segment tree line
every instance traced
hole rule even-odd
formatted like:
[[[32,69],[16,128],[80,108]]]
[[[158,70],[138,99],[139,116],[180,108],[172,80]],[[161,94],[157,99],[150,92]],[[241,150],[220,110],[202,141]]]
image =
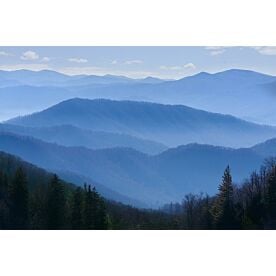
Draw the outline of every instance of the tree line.
[[[230,168],[229,165],[225,170],[221,183],[218,188],[218,194],[212,197],[202,194],[197,195],[191,194],[186,195],[181,204],[179,203],[165,205],[163,210],[175,217],[176,225],[178,229],[266,229],[276,229],[276,163],[275,159],[268,159],[258,172],[254,171],[247,180],[240,185],[233,184]]]
[[[226,168],[216,195],[212,196],[205,194],[187,194],[181,203],[170,203],[157,210],[140,209],[105,199],[90,185],[78,187],[63,181],[56,175],[52,175],[30,166],[11,166],[12,159],[7,159],[0,167],[0,229],[96,229],[209,229],[276,229],[276,159],[267,160],[258,172],[254,171],[249,178],[239,185],[233,184],[230,166]]]
[[[34,189],[30,189],[26,175],[22,168],[18,168],[12,177],[0,171],[0,229],[79,229],[108,229],[108,218],[105,205],[104,200],[98,193],[95,188],[85,184],[83,188],[79,187],[73,188],[65,185],[55,174],[47,185],[37,185]]]

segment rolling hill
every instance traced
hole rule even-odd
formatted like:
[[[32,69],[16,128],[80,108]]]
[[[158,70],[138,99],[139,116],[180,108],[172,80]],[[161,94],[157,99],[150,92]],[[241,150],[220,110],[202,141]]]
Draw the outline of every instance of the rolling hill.
[[[30,164],[28,169],[30,177],[38,179],[40,178],[32,174],[33,170],[30,169],[34,167],[33,164],[50,172],[55,173],[68,182],[81,186],[86,182],[96,187],[96,188],[106,199],[110,199],[127,204],[134,205],[140,207],[145,207],[145,204],[139,201],[123,195],[119,192],[117,192],[95,181],[88,176],[84,176],[76,173],[72,170],[72,171],[66,169],[66,164],[76,162],[72,157],[74,154],[72,150],[71,160],[67,163],[64,156],[60,150],[57,150],[59,147],[53,144],[51,147],[47,144],[31,138],[16,136],[12,134],[0,134],[0,147],[3,155],[8,155],[6,153],[17,156]],[[0,162],[1,168],[5,168],[5,166],[10,166],[9,159],[5,159],[6,164]],[[49,178],[42,177],[41,181],[47,182]],[[14,150],[9,147],[12,145],[16,146]],[[16,158],[12,157],[11,160],[17,160]],[[46,162],[53,162],[52,166],[51,164]],[[14,166],[15,170],[19,166]],[[63,167],[59,165],[63,163]],[[24,163],[22,166],[25,167]]]
[[[68,75],[57,72],[52,70],[47,70],[35,71],[25,70],[20,70],[8,71],[0,70],[0,86],[8,86],[15,85],[42,86],[56,86],[60,87],[81,86],[91,85],[98,84],[119,84],[142,83],[160,83],[164,81],[164,80],[157,78],[152,77],[148,77],[140,79],[134,79],[123,76],[119,76],[107,74],[102,76],[96,75]]]
[[[180,104],[207,111],[232,115],[247,120],[258,123],[276,125],[275,104],[275,85],[276,77],[247,70],[234,69],[212,74],[204,72],[178,80],[159,83],[126,85],[124,84],[113,86],[98,87],[88,86],[78,87],[75,92],[78,97],[94,99],[97,98],[103,98],[117,100],[146,101],[167,104]]]
[[[43,111],[26,116],[12,119],[6,122],[10,124],[33,127],[48,127],[62,125],[72,125],[78,127],[95,131],[100,131],[117,133],[131,135],[140,138],[159,142],[170,147],[191,143],[211,144],[220,146],[237,147],[247,147],[271,138],[276,137],[276,127],[255,124],[227,115],[217,114],[191,108],[186,106],[176,105],[166,105],[142,102],[120,101],[114,101],[101,99],[95,100],[89,100],[76,98],[62,102]]]
[[[230,165],[235,183],[245,179],[251,171],[259,168],[267,153],[258,153],[256,147],[235,149],[207,145],[191,144],[167,150],[158,155],[150,156],[129,148],[119,148],[96,150],[91,150],[80,147],[66,147],[44,142],[25,136],[19,136],[14,134],[2,133],[0,137],[0,150],[19,156],[23,159],[47,170],[67,175],[66,180],[74,180],[73,176],[91,179],[109,189],[129,198],[142,202],[148,206],[155,207],[171,201],[180,201],[186,193],[201,192],[215,193],[226,165]]]
[[[168,148],[163,144],[148,140],[140,139],[130,135],[114,133],[99,131],[93,131],[76,127],[69,125],[65,125],[49,127],[27,127],[14,125],[2,124],[0,122],[0,132],[8,132],[17,134],[22,135],[31,136],[35,138],[40,139],[47,142],[55,143],[66,146],[83,146],[92,149],[98,149],[120,147],[129,147],[145,153],[152,154],[156,154],[163,151]]]
[[[26,70],[8,71],[0,71],[0,103],[8,103],[0,106],[0,120],[6,120],[15,116],[28,114],[36,111],[44,109],[61,101],[76,97],[92,99],[102,98],[116,100],[143,101],[177,105],[181,104],[206,111],[232,115],[246,120],[263,124],[276,125],[275,104],[275,87],[276,77],[267,75],[252,71],[234,69],[212,74],[204,72],[177,80],[166,81],[150,77],[143,79],[132,79],[122,76],[114,76],[110,75],[100,76],[90,76],[84,75],[70,76],[47,70],[36,72]],[[57,93],[51,93],[54,89]]]

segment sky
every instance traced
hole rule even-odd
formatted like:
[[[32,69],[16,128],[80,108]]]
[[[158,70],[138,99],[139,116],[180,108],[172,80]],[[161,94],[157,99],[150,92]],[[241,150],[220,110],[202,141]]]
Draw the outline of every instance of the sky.
[[[112,74],[115,75],[122,75],[134,78],[141,78],[149,76],[167,79],[177,79],[204,71],[205,72],[213,73],[230,69],[244,69],[256,71],[272,75],[276,75],[276,47],[269,46],[257,47],[224,47],[220,46],[204,47],[161,47],[157,46],[147,47],[62,47],[33,47],[0,47],[0,70],[10,70],[27,69],[37,71],[46,69],[52,70],[71,75],[81,74],[98,75]]]

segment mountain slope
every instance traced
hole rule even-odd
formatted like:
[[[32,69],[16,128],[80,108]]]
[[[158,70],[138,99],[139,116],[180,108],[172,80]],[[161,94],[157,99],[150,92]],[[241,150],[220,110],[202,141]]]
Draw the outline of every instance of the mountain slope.
[[[228,115],[217,114],[191,108],[186,106],[172,105],[165,105],[142,102],[100,100],[94,100],[80,99],[76,98],[62,102],[41,112],[36,113],[28,116],[16,118],[8,121],[9,124],[13,124],[25,126],[45,127],[61,125],[71,125],[96,131],[102,131],[118,133],[122,133],[159,142],[169,146],[176,146],[194,142],[199,143],[235,147],[247,147],[271,138],[276,137],[276,128],[267,126],[259,125],[247,122]]]
[[[76,97],[92,99],[101,98],[117,100],[146,101],[167,104],[182,104],[195,108],[218,113],[228,114],[251,121],[264,124],[276,125],[275,102],[275,77],[247,70],[241,70],[234,69],[212,74],[202,72],[196,75],[173,81],[165,81],[149,77],[144,79],[131,79],[121,76],[88,76],[84,75],[74,76],[69,76],[46,70],[38,72],[25,70],[11,71],[13,72],[0,71],[0,116],[0,120],[5,120],[9,118],[34,112],[48,107],[61,101]],[[54,88],[58,93],[50,93]],[[5,102],[10,104],[3,105]],[[32,106],[29,99],[31,99]]]
[[[134,204],[137,206],[144,206],[143,203],[115,191],[95,181],[88,175],[82,175],[76,172],[86,171],[85,170],[89,164],[85,166],[82,162],[86,162],[86,157],[80,159],[80,157],[85,150],[80,150],[78,154],[78,148],[73,148],[68,151],[66,147],[62,147],[52,144],[48,144],[30,137],[19,136],[7,133],[5,134],[0,134],[0,150],[19,157],[32,164],[51,172],[56,173],[64,179],[72,183],[83,186],[84,181],[96,187],[99,192],[108,199],[116,200],[116,201],[128,204]],[[77,166],[86,168],[83,170],[73,170]]]
[[[0,70],[0,77],[4,80],[8,81],[13,81],[22,85],[39,86],[49,85],[54,84],[56,85],[62,83],[71,79],[76,78],[63,74],[59,73],[55,71],[48,70],[34,71],[28,70],[24,70],[6,71]],[[1,80],[0,83],[1,85]]]
[[[158,155],[152,156],[147,155],[132,149],[120,148],[97,150],[90,150],[85,148],[73,147],[65,147],[43,142],[36,139],[5,133],[7,134],[0,134],[0,150],[19,156],[25,160],[48,170],[62,174],[67,175],[66,180],[75,180],[69,176],[80,176],[84,179],[93,179],[96,183],[100,183],[109,189],[125,196],[147,204],[149,206],[156,207],[168,202],[181,200],[185,194],[193,192],[207,192],[211,194],[216,193],[218,184],[220,183],[223,172],[226,166],[230,165],[232,172],[234,181],[238,182],[246,178],[251,171],[259,168],[265,158],[264,154],[257,153],[254,148],[240,149],[235,149],[205,145],[192,144],[168,150]]]
[[[134,79],[123,76],[119,76],[107,74],[102,76],[98,75],[68,75],[60,73],[55,71],[49,70],[34,71],[28,70],[22,70],[8,71],[0,70],[0,86],[10,86],[13,82],[15,86],[16,85],[43,86],[55,86],[62,87],[77,86],[81,86],[99,84],[119,84],[142,83],[160,83],[164,81],[164,80],[157,78],[149,77],[141,79]]]
[[[252,150],[262,156],[269,157],[276,157],[276,138],[265,141],[266,142],[260,143],[252,147]]]
[[[182,104],[199,109],[218,113],[229,114],[247,120],[264,124],[271,124],[276,125],[275,102],[275,93],[271,93],[271,90],[275,91],[275,85],[276,77],[267,75],[252,71],[232,69],[222,72],[211,74],[203,72],[195,75],[178,80],[152,84],[120,85],[115,86],[97,87],[87,86],[79,87],[78,92],[79,97],[92,99],[99,98],[118,100],[146,101],[167,104]]]
[[[151,197],[147,192],[155,193],[155,198],[164,197],[161,191],[151,189],[151,187],[146,188],[143,183],[138,182],[144,177],[151,181],[158,179],[158,175],[153,175],[147,161],[148,156],[139,152],[129,149],[124,148],[120,149],[100,150],[90,150],[85,148],[75,147],[65,147],[43,142],[39,140],[25,136],[20,136],[13,134],[4,133],[0,135],[0,149],[7,152],[18,156],[29,162],[46,169],[55,172],[61,172],[70,173],[94,179],[96,183],[100,183],[108,188],[126,196],[135,198],[143,202],[149,202]],[[135,175],[130,174],[135,173]]]
[[[97,149],[119,147],[129,147],[145,153],[152,154],[156,154],[161,152],[168,148],[165,145],[152,141],[141,139],[125,134],[121,134],[99,131],[93,131],[72,126],[68,125],[55,126],[51,127],[26,127],[14,125],[2,124],[0,122],[0,132],[8,132],[17,134],[22,135],[31,136],[35,138],[40,139],[47,142],[55,143],[66,146],[83,146],[92,149]]]

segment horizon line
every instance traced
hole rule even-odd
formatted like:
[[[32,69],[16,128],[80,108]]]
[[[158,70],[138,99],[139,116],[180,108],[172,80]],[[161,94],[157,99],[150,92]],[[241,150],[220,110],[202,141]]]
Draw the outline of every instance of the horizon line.
[[[274,77],[276,77],[276,75],[274,75],[254,70],[250,69],[232,68],[231,69],[221,70],[215,71],[217,72],[200,71],[200,72],[185,76],[178,78],[164,78],[156,76],[150,75],[146,75],[148,76],[138,78],[130,77],[125,75],[119,74],[118,75],[114,74],[106,73],[108,74],[71,74],[65,73],[61,71],[53,69],[43,69],[39,70],[23,69],[14,69],[16,70],[10,69],[12,70],[6,69],[0,69],[0,72],[15,72],[24,71],[37,73],[42,72],[52,72],[66,76],[71,77],[75,77],[80,76],[87,77],[91,76],[100,77],[105,77],[110,76],[117,77],[121,77],[133,80],[143,80],[148,78],[161,79],[159,80],[170,81],[175,81],[190,77],[196,76],[202,74],[214,75],[230,71],[238,71],[251,72],[269,76]]]

